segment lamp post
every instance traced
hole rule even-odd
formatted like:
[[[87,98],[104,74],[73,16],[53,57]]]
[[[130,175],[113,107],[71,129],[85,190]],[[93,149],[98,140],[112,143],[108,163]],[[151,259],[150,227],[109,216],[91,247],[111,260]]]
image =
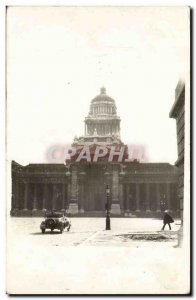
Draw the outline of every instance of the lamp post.
[[[106,200],[107,198],[106,207],[106,230],[110,230],[111,229],[110,224],[110,206],[109,202],[110,192],[110,188],[108,184],[106,186]]]

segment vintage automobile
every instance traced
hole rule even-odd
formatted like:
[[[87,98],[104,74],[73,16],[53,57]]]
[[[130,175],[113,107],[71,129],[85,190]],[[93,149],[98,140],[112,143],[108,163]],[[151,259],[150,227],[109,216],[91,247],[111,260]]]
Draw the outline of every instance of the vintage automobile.
[[[63,213],[53,212],[53,211],[49,213],[46,213],[45,218],[45,220],[41,222],[40,228],[43,234],[45,233],[46,229],[50,229],[52,232],[55,228],[56,229],[60,230],[60,233],[64,233],[63,232],[65,228],[69,231],[71,226],[71,221],[66,218]]]

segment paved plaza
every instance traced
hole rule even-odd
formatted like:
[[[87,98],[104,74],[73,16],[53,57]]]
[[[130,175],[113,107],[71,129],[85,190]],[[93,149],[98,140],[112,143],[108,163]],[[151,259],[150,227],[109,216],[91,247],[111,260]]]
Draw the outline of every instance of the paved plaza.
[[[105,218],[71,218],[72,226],[70,232],[64,231],[62,235],[57,232],[42,234],[39,228],[42,218],[9,218],[8,246],[8,292],[22,293],[53,294],[70,294],[109,293],[113,294],[140,293],[172,293],[188,291],[188,287],[183,287],[183,279],[180,275],[182,266],[188,273],[188,267],[185,263],[185,258],[182,254],[183,249],[174,247],[177,243],[177,231],[181,222],[177,219],[172,225],[172,230],[161,231],[162,223],[161,219],[111,218],[111,231],[105,231]]]
[[[111,218],[111,230],[107,231],[105,229],[105,218],[70,218],[72,226],[69,232],[66,231],[61,235],[58,230],[54,231],[53,233],[49,230],[43,235],[39,227],[42,220],[42,218],[13,218],[11,219],[14,236],[17,235],[18,239],[22,239],[23,242],[35,244],[35,241],[44,246],[48,245],[69,246],[77,246],[88,245],[97,246],[101,245],[108,246],[129,246],[133,247],[137,246],[135,241],[126,237],[126,235],[139,233],[150,234],[163,234],[171,238],[166,242],[172,242],[175,244],[176,233],[180,226],[180,220],[176,220],[172,225],[172,229],[170,232],[166,225],[165,231],[160,231],[163,224],[162,219],[140,218]]]

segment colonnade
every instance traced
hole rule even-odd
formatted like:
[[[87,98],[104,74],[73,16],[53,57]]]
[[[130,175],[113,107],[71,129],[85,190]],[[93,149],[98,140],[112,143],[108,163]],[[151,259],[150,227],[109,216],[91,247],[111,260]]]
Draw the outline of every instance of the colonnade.
[[[161,210],[166,209],[172,210],[173,206],[172,204],[172,200],[175,202],[176,199],[171,199],[171,183],[169,182],[166,183],[166,187],[165,192],[161,194],[160,188],[161,182],[154,183],[148,182],[144,183],[135,183],[129,184],[131,183],[122,184],[122,182],[119,186],[119,194],[121,209],[123,211],[132,211],[139,212],[144,210],[148,213],[152,211],[160,212]],[[153,188],[155,192],[153,198],[150,192],[150,185],[153,184]],[[134,210],[132,207],[133,201],[134,203]],[[143,185],[143,193],[142,190],[141,185]],[[154,207],[154,209],[152,209],[152,204]],[[134,184],[134,189],[133,187]]]
[[[51,205],[51,209],[55,210],[57,205],[56,205],[58,197],[60,197],[61,199],[60,207],[61,205],[61,210],[65,210],[67,202],[69,189],[69,184],[60,183],[50,183],[52,186],[52,195],[48,194],[51,193],[51,188],[49,191],[49,183],[36,183],[26,182],[21,185],[20,183],[16,184],[15,185],[15,191],[13,196],[12,194],[15,209],[19,209],[19,208],[25,211],[29,210],[29,205],[28,207],[29,199],[30,197],[32,200],[31,207],[33,211],[37,211],[40,207],[38,207],[38,199],[40,203],[41,202],[41,210],[45,211],[48,207],[48,200],[49,196],[52,201]],[[38,190],[41,185],[42,185],[42,191],[43,189],[41,200],[40,198],[40,194],[38,197]],[[58,188],[57,189],[57,185],[60,185],[60,191],[58,186]],[[32,191],[33,189],[33,195],[31,195]],[[23,197],[20,197],[22,193]],[[30,188],[30,184],[31,186],[31,191]]]
[[[96,128],[97,134],[98,135],[106,135],[114,133],[119,133],[120,131],[120,125],[118,120],[117,122],[99,123],[85,123],[85,135],[93,135]]]
[[[25,211],[31,210],[35,213],[38,209],[44,211],[49,209],[67,211],[72,213],[72,208],[74,205],[74,213],[84,213],[85,202],[86,198],[86,193],[88,190],[88,181],[86,172],[77,172],[77,169],[73,169],[66,183],[35,183],[25,182],[21,187],[21,184],[15,184],[15,189],[12,206],[13,209],[19,209]],[[171,186],[172,182],[165,182],[164,194],[160,186],[162,182],[147,182],[143,183],[139,182],[131,183],[123,183],[119,181],[118,172],[114,170],[111,177],[109,173],[105,173],[106,182],[110,182],[111,194],[111,207],[115,207],[115,211],[119,211],[122,215],[133,211],[137,213],[144,212],[148,213],[155,212],[160,213],[163,209],[178,210],[177,198],[171,194]],[[38,193],[39,190],[38,185],[42,185],[42,192]],[[19,193],[19,188],[23,191]],[[105,185],[101,188],[105,189]],[[49,190],[49,184],[51,185]],[[152,189],[153,191],[153,197],[152,194]],[[49,203],[49,198],[50,200],[50,206]]]
[[[91,113],[94,114],[114,114],[115,112],[115,107],[110,104],[99,104],[97,105],[93,105],[91,109]]]

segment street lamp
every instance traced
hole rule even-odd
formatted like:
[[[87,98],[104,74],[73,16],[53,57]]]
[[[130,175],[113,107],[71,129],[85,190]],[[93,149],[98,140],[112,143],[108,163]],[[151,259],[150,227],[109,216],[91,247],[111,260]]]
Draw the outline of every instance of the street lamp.
[[[110,230],[111,229],[110,226],[110,206],[109,202],[110,192],[110,188],[108,184],[106,186],[106,197],[107,201],[105,206],[106,210],[106,230]]]

